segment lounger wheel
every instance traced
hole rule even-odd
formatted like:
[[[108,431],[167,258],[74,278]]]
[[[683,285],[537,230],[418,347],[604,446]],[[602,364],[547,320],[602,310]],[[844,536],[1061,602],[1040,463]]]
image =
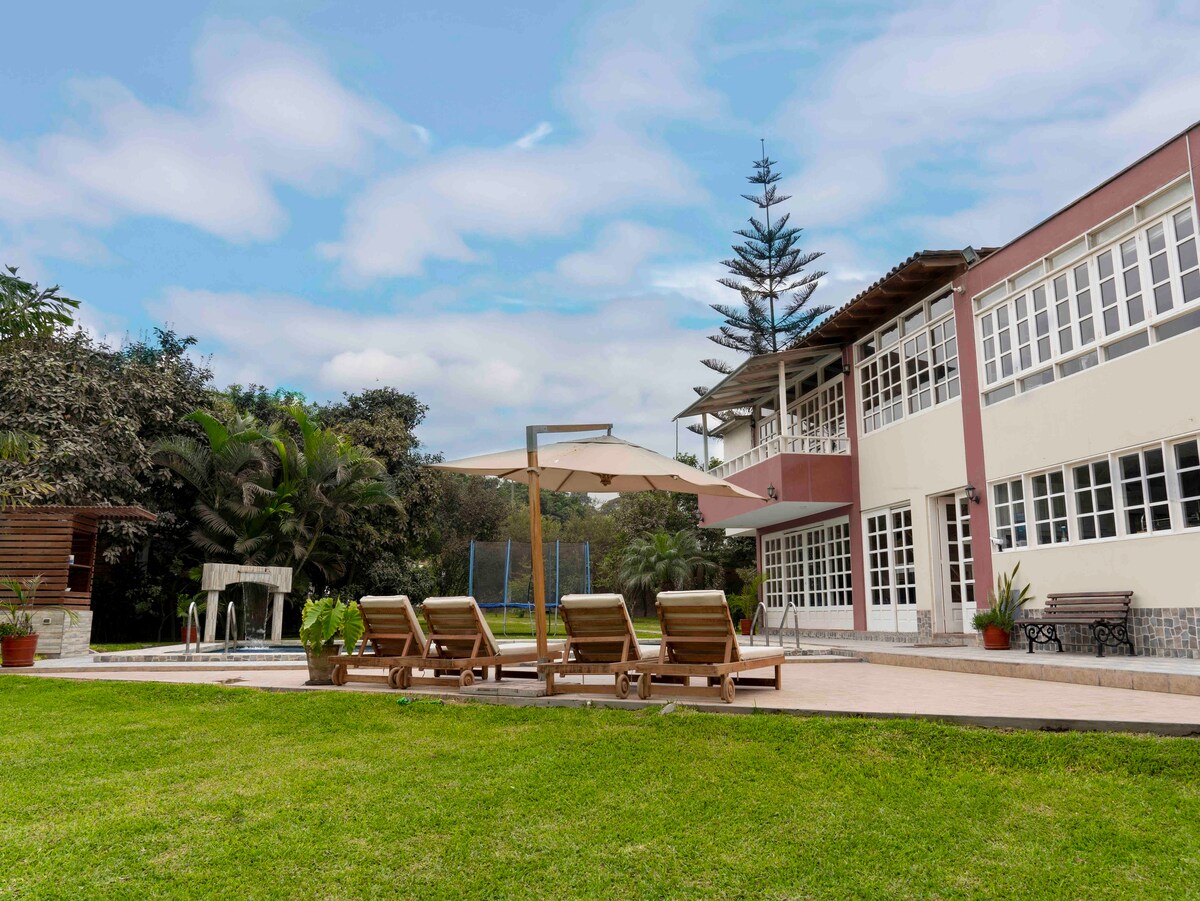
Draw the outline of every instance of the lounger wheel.
[[[334,685],[339,686],[346,684],[347,680],[347,668],[345,664],[336,664],[332,667],[331,674],[331,680]]]
[[[464,688],[474,684],[475,678],[474,673],[470,670],[465,670],[459,674],[459,684],[460,688]]]
[[[407,667],[394,667],[389,670],[388,677],[388,684],[390,688],[402,690],[409,688],[412,682],[412,676],[411,669]]]
[[[631,685],[629,677],[626,673],[618,673],[615,679],[615,694],[617,698],[622,699],[628,698],[630,691]]]
[[[639,677],[638,681],[637,692],[639,698],[644,700],[651,697],[651,677],[649,673],[642,673]]]
[[[727,703],[732,703],[735,697],[736,689],[733,678],[729,675],[724,675],[721,677],[720,694],[720,699]]]

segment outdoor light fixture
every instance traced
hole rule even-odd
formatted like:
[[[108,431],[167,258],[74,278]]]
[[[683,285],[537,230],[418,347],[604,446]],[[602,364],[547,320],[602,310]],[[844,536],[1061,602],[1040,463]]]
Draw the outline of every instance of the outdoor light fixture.
[[[849,375],[852,371],[850,365],[843,363],[841,370],[843,375]]]
[[[973,485],[968,484],[965,489],[966,496],[969,501],[976,504],[979,504],[981,500],[980,496],[976,489]]]
[[[777,492],[773,483],[769,485],[767,491],[768,498],[775,501]]]

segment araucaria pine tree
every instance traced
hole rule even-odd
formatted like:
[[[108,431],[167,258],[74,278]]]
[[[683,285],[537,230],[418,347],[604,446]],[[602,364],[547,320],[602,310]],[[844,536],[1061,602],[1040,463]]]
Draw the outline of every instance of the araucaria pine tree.
[[[761,188],[761,193],[741,195],[761,210],[761,218],[751,216],[748,227],[734,232],[745,240],[732,248],[736,256],[722,262],[730,274],[719,283],[741,294],[741,305],[715,304],[711,307],[725,319],[718,333],[709,339],[724,347],[749,355],[754,355],[788,349],[796,344],[831,307],[809,304],[823,271],[805,271],[822,253],[804,251],[797,245],[802,229],[789,226],[790,214],[776,215],[773,208],[791,198],[777,192],[776,184],[781,176],[772,168],[777,164],[766,156],[764,144],[761,158],[754,163],[755,173],[747,178],[749,182]],[[709,359],[702,362],[722,374],[731,371],[730,365],[723,360]]]

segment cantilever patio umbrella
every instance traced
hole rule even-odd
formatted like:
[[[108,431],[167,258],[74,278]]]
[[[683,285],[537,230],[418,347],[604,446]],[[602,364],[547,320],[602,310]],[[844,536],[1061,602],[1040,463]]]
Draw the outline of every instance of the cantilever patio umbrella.
[[[433,469],[501,478],[529,485],[531,546],[535,604],[535,620],[539,657],[547,656],[547,630],[541,521],[540,488],[570,492],[615,492],[620,493],[656,490],[682,493],[767,500],[758,495],[687,465],[613,436],[610,424],[528,426],[526,448],[476,456],[432,465]],[[559,442],[538,449],[537,436],[544,433],[580,432],[605,430],[607,435]]]

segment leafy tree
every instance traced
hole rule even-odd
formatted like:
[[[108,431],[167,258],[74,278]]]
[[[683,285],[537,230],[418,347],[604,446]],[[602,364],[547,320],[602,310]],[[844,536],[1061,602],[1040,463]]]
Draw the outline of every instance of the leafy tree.
[[[761,194],[742,194],[762,212],[762,219],[751,216],[748,227],[735,232],[744,242],[733,246],[735,257],[722,262],[730,274],[719,282],[740,295],[741,305],[715,304],[711,307],[725,319],[718,333],[709,338],[719,345],[747,355],[768,353],[789,348],[799,341],[831,307],[809,306],[809,302],[824,271],[805,272],[806,268],[823,254],[819,252],[805,252],[797,245],[802,229],[789,226],[790,214],[784,214],[772,222],[772,207],[789,200],[790,196],[778,194],[776,185],[781,176],[772,167],[776,164],[766,156],[764,148],[762,157],[754,163],[755,172],[747,180],[761,189]],[[706,365],[723,374],[732,370],[728,363],[718,360],[704,360]]]
[[[682,529],[674,534],[662,530],[632,541],[622,554],[619,580],[622,588],[640,600],[643,611],[650,609],[649,600],[662,590],[679,590],[694,585],[702,584],[718,570],[716,564],[702,552],[694,532]]]
[[[0,512],[9,507],[26,506],[32,501],[50,493],[53,488],[49,484],[29,475],[18,472],[14,475],[0,474]],[[7,461],[24,466],[30,466],[43,448],[43,442],[35,436],[25,432],[9,430],[0,432],[0,461]]]
[[[17,267],[7,266],[0,273],[0,341],[24,337],[48,337],[57,330],[74,324],[73,313],[79,306],[79,301],[61,296],[59,286],[44,289],[19,277]]]

